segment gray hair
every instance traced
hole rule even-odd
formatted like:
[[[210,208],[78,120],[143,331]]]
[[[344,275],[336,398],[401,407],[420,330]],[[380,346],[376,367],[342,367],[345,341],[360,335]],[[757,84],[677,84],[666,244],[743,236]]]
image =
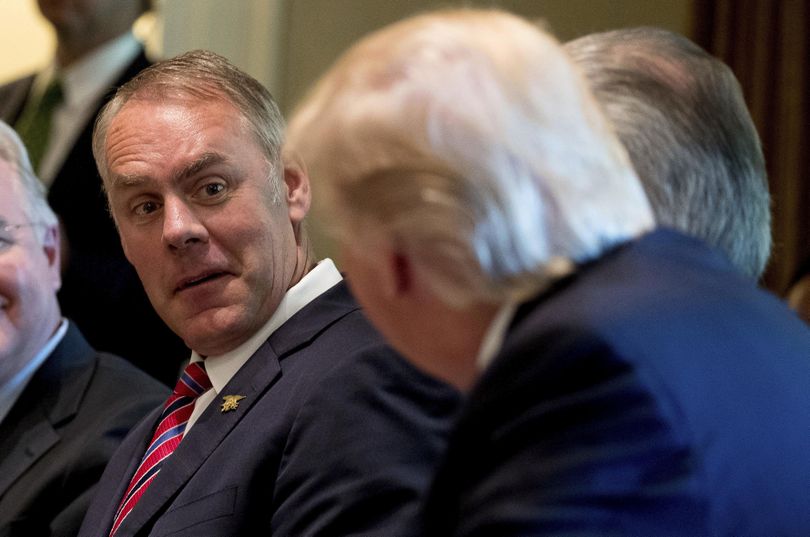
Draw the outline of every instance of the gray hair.
[[[15,131],[6,122],[0,121],[0,159],[8,164],[15,173],[15,178],[24,195],[24,211],[30,222],[43,224],[43,229],[58,226],[58,219],[46,200],[44,187],[33,171],[24,145]],[[36,236],[41,239],[40,234]]]
[[[336,226],[368,249],[378,239],[394,244],[411,257],[416,270],[426,274],[438,296],[451,305],[524,299],[543,288],[573,265],[594,258],[613,246],[640,234],[653,226],[651,209],[621,145],[616,141],[583,80],[554,39],[529,22],[499,10],[462,9],[436,12],[408,19],[369,36],[350,49],[319,82],[294,115],[288,133],[288,147],[303,155],[321,199],[329,198]]]
[[[626,148],[651,202],[658,222],[697,237],[722,250],[742,273],[758,279],[764,270],[771,250],[770,201],[764,160],[757,132],[749,114],[738,81],[727,66],[681,35],[657,28],[643,27],[589,35],[566,44],[567,52],[584,71],[597,98]]]
[[[278,199],[281,186],[281,150],[284,128],[283,116],[269,91],[258,81],[229,62],[223,57],[210,51],[194,50],[164,61],[158,62],[144,70],[120,88],[99,114],[93,134],[93,152],[100,174],[106,180],[110,179],[105,148],[108,128],[112,120],[129,100],[163,100],[179,98],[202,101],[224,100],[232,104],[240,113],[266,157]]]

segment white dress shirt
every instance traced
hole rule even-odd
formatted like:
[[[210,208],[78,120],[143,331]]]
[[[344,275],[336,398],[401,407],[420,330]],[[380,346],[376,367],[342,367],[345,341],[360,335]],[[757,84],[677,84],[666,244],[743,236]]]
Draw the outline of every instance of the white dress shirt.
[[[508,328],[517,310],[517,304],[511,303],[505,303],[498,311],[489,326],[480,345],[476,362],[480,373],[486,369],[501,349]]]
[[[129,31],[97,48],[87,55],[68,67],[60,69],[55,60],[44,70],[37,74],[33,82],[31,99],[41,95],[54,77],[59,76],[61,80],[64,100],[55,110],[52,120],[50,137],[37,174],[46,186],[50,186],[72,147],[86,125],[91,120],[102,98],[112,87],[143,47]]]
[[[63,318],[54,333],[46,343],[34,357],[26,363],[24,367],[11,378],[9,382],[0,387],[0,423],[6,416],[36,372],[50,355],[63,338],[68,328],[68,321]]]
[[[185,430],[186,435],[209,404],[216,400],[220,392],[231,379],[273,332],[309,303],[343,279],[331,259],[324,259],[295,285],[287,291],[273,315],[258,332],[234,350],[219,356],[202,357],[193,351],[190,362],[204,361],[207,374],[213,387],[198,398]]]

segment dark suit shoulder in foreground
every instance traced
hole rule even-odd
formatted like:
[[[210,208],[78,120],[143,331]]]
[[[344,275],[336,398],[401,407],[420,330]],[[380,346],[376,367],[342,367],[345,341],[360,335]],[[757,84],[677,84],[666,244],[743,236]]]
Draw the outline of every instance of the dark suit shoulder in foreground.
[[[810,389],[810,332],[779,300],[736,276],[726,261],[693,240],[661,230],[612,253],[518,310],[501,352],[474,389],[433,488],[427,510],[430,536],[649,535],[795,536],[810,535]]]

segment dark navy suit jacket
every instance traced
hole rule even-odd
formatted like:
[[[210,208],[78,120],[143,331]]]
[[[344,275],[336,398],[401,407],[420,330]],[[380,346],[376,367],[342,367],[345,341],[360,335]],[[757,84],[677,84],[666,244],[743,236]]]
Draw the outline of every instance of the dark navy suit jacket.
[[[0,425],[0,537],[75,537],[105,465],[128,431],[168,395],[168,389],[118,357],[97,352],[89,346],[75,326],[70,325],[63,339],[33,377]]]
[[[362,314],[342,282],[310,303],[274,332],[267,341],[234,376],[220,395],[244,395],[236,411],[221,412],[219,401],[212,403],[199,418],[116,533],[116,537],[147,536],[341,536],[354,535],[407,537],[420,535],[417,520],[418,504],[427,487],[457,407],[459,394],[416,370],[387,347]],[[126,439],[105,472],[80,533],[82,537],[107,536],[116,508],[153,432],[158,414],[157,410]]]
[[[426,508],[427,536],[669,536],[810,536],[810,331],[779,300],[737,276],[725,260],[693,239],[660,230],[603,257],[517,310],[501,351],[471,393],[434,484]]]
[[[169,386],[174,386],[182,361],[188,358],[190,352],[183,343],[163,322],[154,311],[133,268],[125,258],[116,229],[108,210],[106,198],[92,153],[92,136],[95,114],[82,128],[78,137],[53,181],[48,193],[48,201],[62,222],[70,247],[70,253],[58,296],[63,314],[77,324],[91,345],[100,350],[112,352],[128,359]],[[31,88],[34,76],[29,76],[0,87],[0,118],[13,125],[22,111]],[[118,87],[151,64],[142,51],[127,67],[98,107],[98,112]]]

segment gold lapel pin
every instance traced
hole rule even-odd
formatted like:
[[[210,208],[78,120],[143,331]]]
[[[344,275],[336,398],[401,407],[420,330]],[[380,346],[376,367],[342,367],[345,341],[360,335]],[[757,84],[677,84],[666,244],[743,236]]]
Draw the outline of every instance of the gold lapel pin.
[[[223,401],[221,405],[221,413],[232,411],[237,409],[240,401],[246,397],[242,395],[226,395],[222,397]]]

